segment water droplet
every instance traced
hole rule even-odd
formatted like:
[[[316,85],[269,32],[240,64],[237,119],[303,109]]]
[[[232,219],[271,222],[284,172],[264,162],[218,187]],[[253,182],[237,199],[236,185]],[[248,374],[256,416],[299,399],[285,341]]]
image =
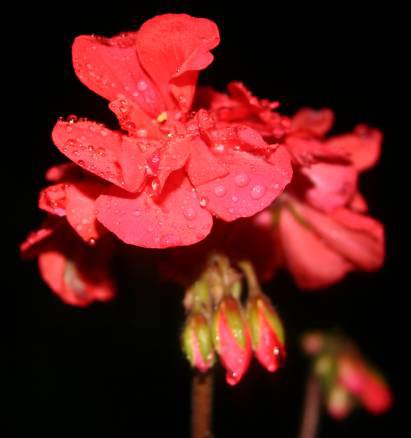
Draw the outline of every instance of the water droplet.
[[[142,80],[140,80],[137,84],[137,88],[141,91],[145,91],[148,87],[148,85],[146,81]]]
[[[208,199],[205,197],[201,197],[199,202],[201,207],[203,207],[203,208],[207,206],[208,204]]]
[[[153,178],[153,180],[151,182],[151,187],[155,195],[156,194],[157,194],[160,188],[160,182],[158,178]]]
[[[177,246],[179,245],[181,241],[180,240],[177,236],[169,235],[164,235],[166,236],[162,236],[160,240],[162,245],[167,246]]]
[[[141,215],[141,211],[137,209],[133,211],[133,215],[138,217],[139,216]]]
[[[232,195],[232,201],[233,203],[237,203],[239,199],[238,197],[234,195],[233,197]]]
[[[148,136],[148,133],[146,129],[140,129],[138,130],[137,130],[136,134],[138,137],[142,137],[144,138]]]
[[[196,212],[193,208],[189,207],[190,208],[186,208],[183,212],[184,217],[189,220],[194,220],[196,216]]]
[[[78,163],[78,165],[84,167],[85,166],[85,162],[83,160],[79,160]]]
[[[74,124],[76,121],[77,123],[78,117],[75,115],[69,115],[67,118],[67,122],[71,124]]]
[[[249,176],[247,174],[243,173],[242,173],[235,176],[235,184],[240,187],[244,187],[248,185],[250,180]]]
[[[228,210],[230,214],[234,214],[235,210],[235,209],[231,207],[232,208],[228,208],[230,209]]]
[[[264,185],[255,185],[251,190],[251,198],[255,200],[259,200],[260,199],[264,196],[266,190]]]
[[[236,372],[227,372],[226,376],[226,380],[228,384],[233,386],[234,385],[238,383],[239,379],[238,373]]]
[[[88,241],[89,245],[91,246],[95,246],[96,244],[96,240],[94,238],[90,238]]]
[[[214,153],[220,154],[224,153],[225,149],[225,145],[221,143],[218,143],[214,145],[213,150]]]
[[[214,193],[219,197],[223,197],[226,193],[226,189],[223,185],[219,185],[214,188]]]
[[[273,186],[273,187],[275,190],[279,189],[279,184],[277,183],[276,182]]]

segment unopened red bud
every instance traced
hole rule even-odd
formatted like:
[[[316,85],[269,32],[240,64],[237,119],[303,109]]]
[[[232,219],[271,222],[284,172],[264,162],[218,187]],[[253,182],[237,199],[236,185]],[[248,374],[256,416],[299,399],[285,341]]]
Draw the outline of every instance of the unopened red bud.
[[[274,372],[281,366],[285,359],[285,349],[284,345],[285,339],[283,325],[277,313],[271,304],[268,298],[261,294],[250,298],[247,304],[247,319],[250,327],[252,340],[253,349],[258,360],[269,372]]]
[[[385,412],[391,408],[393,401],[393,397],[390,388],[381,376],[373,371],[368,371],[365,383],[362,391],[358,395],[364,407],[372,414],[380,414]]]
[[[182,334],[182,347],[184,352],[192,367],[196,368],[202,372],[207,371],[214,363],[215,358],[210,329],[207,318],[201,313],[196,313],[188,317]]]
[[[353,402],[348,391],[342,386],[337,384],[332,387],[329,391],[326,401],[326,405],[328,413],[334,418],[338,420],[341,420],[347,417],[351,410],[353,406]]]
[[[248,368],[250,363],[252,351],[249,330],[246,320],[244,319],[242,310],[239,301],[232,296],[226,296],[220,302],[214,315],[213,326],[213,338],[216,349],[227,372],[226,377],[227,383],[234,385],[239,382]]]

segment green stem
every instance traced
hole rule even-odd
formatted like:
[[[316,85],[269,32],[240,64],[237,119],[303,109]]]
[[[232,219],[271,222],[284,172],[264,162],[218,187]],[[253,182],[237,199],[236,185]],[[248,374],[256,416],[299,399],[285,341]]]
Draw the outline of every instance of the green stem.
[[[191,430],[191,438],[213,438],[212,429],[213,386],[213,372],[210,371],[206,373],[194,372],[192,380],[192,409],[191,413],[192,417]]]
[[[319,383],[314,376],[309,376],[307,381],[306,388],[304,407],[303,415],[299,437],[300,438],[315,438],[317,434],[318,430],[318,426],[320,417],[321,399],[321,394],[320,390]]]

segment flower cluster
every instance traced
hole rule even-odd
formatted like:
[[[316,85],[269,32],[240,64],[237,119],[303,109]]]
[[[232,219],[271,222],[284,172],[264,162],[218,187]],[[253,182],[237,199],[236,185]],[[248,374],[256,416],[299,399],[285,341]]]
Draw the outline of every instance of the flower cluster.
[[[147,21],[138,30],[107,38],[92,35],[76,37],[72,48],[74,70],[84,85],[108,101],[108,108],[117,116],[119,129],[111,130],[99,123],[72,115],[56,123],[52,135],[55,145],[72,162],[51,168],[46,175],[51,184],[41,192],[38,206],[49,214],[46,224],[22,245],[23,256],[39,256],[40,271],[50,287],[68,303],[82,305],[113,296],[114,288],[106,270],[102,271],[104,294],[89,281],[102,266],[100,257],[108,264],[110,251],[104,241],[116,241],[147,248],[185,247],[203,241],[187,251],[203,251],[203,259],[212,250],[218,249],[240,259],[252,260],[261,278],[268,279],[281,267],[287,268],[301,288],[311,289],[331,285],[351,270],[374,270],[381,266],[384,256],[384,228],[367,214],[367,204],[358,191],[358,174],[378,161],[382,135],[378,130],[360,125],[352,133],[327,137],[333,122],[332,111],[304,109],[289,117],[278,113],[279,103],[257,98],[240,82],[229,83],[227,95],[207,87],[197,87],[198,74],[213,61],[211,50],[219,44],[219,31],[212,21],[181,14],[166,14]],[[80,298],[73,298],[73,265],[76,273],[83,272]],[[79,253],[92,253],[96,263],[83,264],[79,259]],[[43,263],[52,240],[55,263]]]
[[[313,359],[312,370],[315,377],[320,383],[328,413],[336,419],[344,419],[358,403],[372,414],[380,414],[388,410],[392,404],[392,395],[389,387],[380,373],[364,359],[356,347],[348,340],[342,336],[331,333],[310,332],[303,337],[303,350]]]
[[[276,371],[281,365],[285,358],[285,343],[283,326],[276,311],[272,306],[267,296],[263,294],[259,286],[252,266],[246,262],[240,263],[236,269],[231,266],[227,258],[216,254],[211,259],[199,279],[188,288],[185,300],[187,316],[182,335],[182,347],[189,361],[194,368],[204,372],[214,365],[216,353],[227,372],[227,382],[231,385],[237,384],[248,369],[253,353],[262,366],[271,372]],[[245,276],[247,282],[248,296],[245,308],[243,308],[241,273]]]
[[[185,298],[186,319],[181,338],[183,350],[192,366],[203,373],[213,366],[218,356],[226,370],[228,384],[237,384],[248,368],[253,355],[270,372],[276,371],[285,359],[284,329],[276,311],[260,289],[259,282],[268,280],[280,269],[287,269],[301,289],[327,288],[353,270],[374,271],[384,262],[384,230],[382,225],[368,215],[367,204],[358,189],[359,174],[375,165],[380,155],[382,135],[378,130],[360,124],[350,133],[329,135],[334,119],[332,110],[303,108],[291,117],[279,113],[279,103],[257,98],[240,82],[229,83],[226,93],[197,85],[198,74],[214,60],[211,51],[220,43],[219,30],[212,21],[181,14],[166,14],[146,21],[138,30],[107,38],[92,35],[76,37],[72,49],[74,70],[82,83],[105,100],[118,121],[118,128],[113,130],[97,122],[72,115],[58,120],[52,132],[53,143],[70,161],[47,170],[46,178],[50,185],[42,190],[39,197],[39,208],[48,214],[41,228],[30,234],[20,248],[25,258],[37,257],[42,278],[64,302],[78,307],[114,298],[116,289],[110,273],[117,246],[126,244],[144,248],[171,249],[162,253],[162,267],[189,286]],[[391,404],[390,394],[382,380],[345,341],[318,336],[320,347],[313,351],[317,376],[323,384],[330,413],[336,417],[344,417],[358,399],[371,412],[380,413]]]

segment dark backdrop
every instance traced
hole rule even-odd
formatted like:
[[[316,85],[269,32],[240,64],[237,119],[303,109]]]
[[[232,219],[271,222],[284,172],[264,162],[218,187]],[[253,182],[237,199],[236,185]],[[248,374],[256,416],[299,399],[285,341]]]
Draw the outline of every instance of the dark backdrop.
[[[337,130],[351,129],[358,121],[379,127],[385,132],[384,154],[378,166],[362,178],[361,187],[370,200],[371,212],[387,225],[388,252],[386,268],[373,275],[352,275],[339,285],[321,293],[300,293],[285,277],[268,288],[285,321],[291,351],[286,367],[272,377],[255,364],[237,388],[225,386],[222,369],[218,369],[217,378],[215,433],[217,437],[270,436],[295,437],[298,427],[306,362],[298,354],[297,335],[306,328],[339,326],[358,341],[365,351],[387,374],[397,396],[393,411],[378,419],[359,411],[344,423],[337,423],[324,418],[320,437],[371,436],[375,437],[398,436],[393,432],[399,422],[403,396],[401,368],[407,349],[400,337],[405,325],[399,314],[401,299],[408,287],[398,281],[401,236],[398,220],[407,189],[398,169],[398,151],[403,150],[397,120],[399,105],[394,100],[403,90],[399,85],[401,35],[396,30],[397,21],[386,7],[361,11],[355,6],[332,4],[329,8],[269,5],[253,1],[234,5],[193,4],[189,2],[138,2],[126,7],[123,2],[94,5],[83,2],[67,2],[46,7],[23,7],[16,14],[19,29],[6,42],[16,44],[11,72],[17,82],[18,97],[14,95],[16,134],[6,172],[14,197],[6,235],[11,238],[12,269],[5,273],[8,295],[16,299],[14,369],[11,437],[115,437],[188,436],[189,412],[189,369],[179,350],[178,335],[183,315],[180,304],[181,290],[142,273],[136,282],[124,281],[118,299],[110,304],[77,309],[63,305],[40,280],[34,263],[18,261],[16,246],[29,230],[37,226],[42,216],[36,209],[37,193],[44,184],[43,174],[47,167],[64,159],[50,141],[50,132],[57,117],[72,113],[111,123],[113,118],[103,101],[88,90],[76,79],[71,66],[70,45],[76,34],[110,34],[138,27],[145,19],[163,12],[185,12],[214,19],[221,29],[222,41],[213,64],[202,76],[202,81],[222,88],[231,79],[241,79],[259,96],[283,100],[283,111],[292,111],[302,105],[331,106],[337,113]]]

